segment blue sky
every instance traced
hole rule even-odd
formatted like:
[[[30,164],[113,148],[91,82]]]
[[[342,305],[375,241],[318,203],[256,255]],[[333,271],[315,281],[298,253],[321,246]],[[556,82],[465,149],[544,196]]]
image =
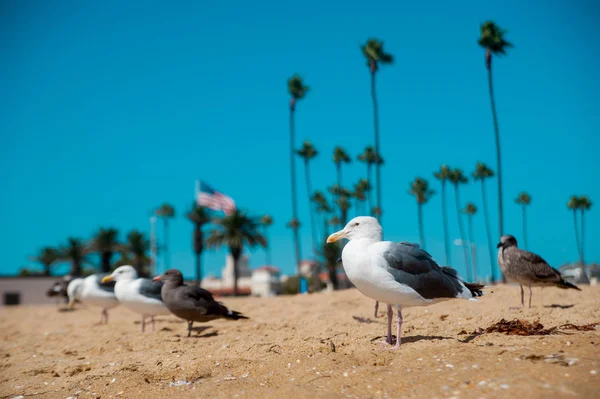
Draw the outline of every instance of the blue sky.
[[[269,212],[276,221],[270,232],[274,263],[288,273],[293,270],[292,234],[284,225],[291,213],[289,185],[287,77],[299,72],[312,91],[297,107],[297,145],[309,138],[321,153],[311,166],[315,188],[323,189],[336,179],[331,154],[335,145],[341,145],[354,157],[373,141],[369,74],[358,46],[371,36],[381,38],[397,61],[378,74],[382,152],[387,162],[383,170],[384,220],[386,239],[418,241],[416,203],[407,193],[409,182],[418,175],[427,178],[440,191],[431,174],[443,163],[471,172],[478,160],[495,167],[494,144],[483,50],[477,44],[480,23],[490,18],[509,31],[506,38],[516,44],[507,57],[494,60],[494,78],[503,149],[506,218],[505,230],[521,238],[520,209],[512,201],[522,189],[534,197],[529,212],[529,247],[555,265],[577,259],[571,214],[565,204],[571,194],[586,194],[600,202],[598,151],[600,147],[600,109],[597,47],[599,7],[591,1],[549,1],[541,8],[519,2],[369,2],[289,2],[189,2],[170,7],[161,2],[20,1],[4,2],[0,8],[0,178],[4,186],[0,197],[2,258],[0,274],[16,273],[41,246],[62,244],[69,236],[88,238],[101,226],[116,226],[124,233],[132,229],[149,230],[148,214],[163,202],[173,203],[179,215],[171,227],[172,265],[192,276],[191,224],[181,217],[193,199],[194,180],[202,179],[235,199],[239,206],[257,215]],[[437,259],[443,259],[440,199],[438,194],[424,207],[427,248]],[[598,210],[593,208],[586,218],[586,259],[600,262]],[[297,164],[304,253],[310,247],[307,204],[301,162]],[[481,270],[489,270],[482,216],[476,215],[474,225]],[[225,251],[207,252],[203,260],[209,273],[219,274]],[[344,184],[348,185],[366,174],[364,166],[355,162],[344,170]],[[480,185],[471,184],[462,188],[462,200],[481,206]],[[489,181],[490,209],[496,210],[496,181]],[[459,237],[452,201],[449,208],[452,237]],[[465,274],[458,247],[454,247],[453,265]],[[264,264],[263,252],[252,253],[251,266]],[[497,232],[495,212],[491,231]]]

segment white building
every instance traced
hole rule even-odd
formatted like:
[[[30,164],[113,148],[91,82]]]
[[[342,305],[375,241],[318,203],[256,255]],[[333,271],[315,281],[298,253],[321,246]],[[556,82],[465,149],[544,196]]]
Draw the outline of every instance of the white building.
[[[234,275],[234,263],[233,258],[229,253],[226,257],[226,262],[221,272],[221,279],[213,276],[208,276],[202,280],[201,287],[216,295],[233,295]],[[238,293],[241,295],[251,295],[252,273],[248,266],[248,256],[242,255],[238,261]]]
[[[279,269],[272,266],[262,266],[252,271],[251,288],[252,296],[259,296],[261,297],[274,296],[282,293],[282,283]]]

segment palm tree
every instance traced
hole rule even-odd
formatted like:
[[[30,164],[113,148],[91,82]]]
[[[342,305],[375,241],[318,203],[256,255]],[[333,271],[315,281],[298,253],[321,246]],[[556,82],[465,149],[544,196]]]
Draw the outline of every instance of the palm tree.
[[[347,221],[348,217],[348,211],[351,207],[350,198],[351,194],[348,189],[343,189],[338,197],[335,202],[340,210],[340,225],[344,225]]]
[[[150,246],[149,240],[145,237],[143,233],[133,229],[127,236],[127,238],[122,257],[132,261],[134,267],[140,277],[145,277],[149,275],[148,267],[151,265],[151,259],[147,256]]]
[[[521,205],[522,213],[522,224],[523,232],[524,248],[527,249],[528,245],[526,225],[526,208],[531,202],[531,196],[525,192],[521,192],[515,200],[515,204]]]
[[[360,179],[354,186],[354,190],[352,193],[352,197],[354,197],[356,201],[355,200],[356,212],[356,216],[361,216],[359,214],[366,215],[365,204],[366,198],[367,200],[366,194],[370,188],[369,184],[367,179]]]
[[[342,147],[338,146],[334,148],[333,158],[332,156],[333,161],[336,166],[337,178],[337,183],[338,187],[342,187],[342,171],[341,169],[342,163],[350,163],[351,159]]]
[[[473,240],[472,217],[476,214],[477,210],[476,206],[471,203],[467,203],[465,207],[462,212],[467,215],[468,221],[468,237],[469,245],[471,249],[472,273],[473,279],[477,280],[476,254],[475,255],[476,248]]]
[[[378,108],[376,92],[375,76],[380,64],[393,64],[393,56],[390,54],[385,52],[383,48],[383,42],[377,39],[371,38],[361,48],[362,52],[366,59],[371,75],[371,93],[373,105],[374,125],[375,153],[380,155],[379,132]],[[379,162],[376,166],[376,188],[378,217],[381,221],[381,212],[382,208],[381,199],[381,183],[380,166]]]
[[[335,291],[339,288],[337,276],[337,266],[338,260],[340,256],[340,250],[339,243],[337,242],[331,244],[327,244],[324,240],[323,242],[322,249],[323,258],[325,262],[325,265],[328,271],[328,275],[331,285]]]
[[[451,267],[451,251],[449,234],[448,229],[448,221],[446,199],[446,182],[448,181],[450,173],[450,168],[444,164],[440,166],[440,170],[434,173],[434,177],[441,182],[441,189],[442,211],[443,226],[444,236],[445,258],[445,264]]]
[[[70,237],[68,240],[67,245],[63,247],[59,250],[59,261],[69,261],[71,264],[71,266],[69,274],[74,277],[82,276],[82,270],[84,263],[87,263],[87,257],[89,250],[85,245],[82,240],[78,238],[74,238]]]
[[[573,218],[577,250],[579,258],[581,264],[583,263],[582,259],[581,242],[580,244],[579,227],[577,221],[577,210],[580,209],[580,200],[576,195],[572,195],[569,200],[567,204],[568,209],[573,210]]]
[[[384,161],[382,157],[376,154],[375,150],[371,146],[367,146],[362,154],[360,154],[356,157],[359,161],[365,163],[367,167],[367,181],[369,189],[367,191],[368,208],[370,212],[373,207],[371,198],[372,176],[371,172],[373,165],[383,165]]]
[[[420,240],[420,244],[423,249],[425,249],[425,242],[423,220],[423,215],[422,206],[429,201],[434,192],[433,190],[429,188],[429,184],[427,180],[417,177],[410,185],[409,194],[415,196],[417,202],[418,208],[418,220]]]
[[[317,156],[318,152],[315,148],[310,142],[311,141],[306,140],[303,144],[303,146],[300,150],[296,150],[297,155],[304,159],[305,173],[305,179],[307,191],[308,199],[309,214],[311,231],[311,235],[313,247],[313,253],[316,257],[318,251],[317,250],[317,239],[315,229],[314,214],[312,204],[310,200],[310,196],[312,192],[310,174],[309,166],[310,160]]]
[[[489,217],[487,203],[485,180],[494,176],[494,171],[481,162],[477,162],[475,170],[472,175],[475,181],[479,180],[481,183],[481,188],[483,212],[485,226],[488,246],[488,253],[490,258],[491,276],[491,281],[493,284],[496,280],[496,263],[497,261],[494,255],[494,249],[490,229]]]
[[[44,269],[43,276],[51,276],[51,269],[54,264],[59,260],[60,256],[59,251],[54,248],[50,247],[45,247],[40,250],[37,256],[31,258],[31,260],[38,262],[43,265]]]
[[[266,264],[268,265],[272,265],[271,252],[271,247],[269,243],[268,236],[268,229],[273,223],[273,219],[270,215],[266,214],[261,217],[260,222],[263,227],[264,231],[265,241],[266,239],[267,244],[265,248],[266,258]]]
[[[165,269],[170,269],[170,256],[168,250],[168,220],[175,217],[175,211],[174,207],[169,204],[165,203],[155,211],[155,215],[163,220],[164,232],[164,255]]]
[[[111,228],[101,228],[96,234],[90,245],[92,251],[100,253],[101,261],[100,269],[101,273],[109,273],[112,269],[112,258],[115,252],[117,252],[122,247],[118,241],[118,230]]]
[[[186,218],[194,224],[193,241],[193,248],[196,258],[196,281],[198,286],[200,286],[202,280],[201,257],[204,247],[204,243],[203,226],[210,222],[210,214],[207,208],[199,206],[197,202],[193,202],[191,209],[186,215]]]
[[[234,262],[234,283],[233,292],[234,296],[238,296],[238,262],[244,247],[253,247],[259,245],[266,249],[267,243],[265,237],[259,232],[260,226],[259,221],[255,218],[249,216],[244,212],[236,209],[234,212],[221,218],[217,218],[213,222],[215,226],[207,240],[207,245],[212,248],[217,248],[224,245],[228,246]]]
[[[324,194],[320,191],[315,191],[310,200],[315,204],[317,214],[322,215],[323,219],[324,226],[323,231],[324,240],[328,234],[328,230],[327,215],[331,213],[332,210],[328,203],[327,199]]]
[[[459,189],[459,184],[465,184],[468,182],[468,178],[463,174],[462,170],[458,169],[451,169],[448,179],[453,184],[455,192],[455,203],[458,223],[461,242],[462,247],[464,252],[465,264],[468,281],[471,279],[470,275],[470,271],[469,256],[467,248],[465,244],[465,238],[464,229],[461,216]]]
[[[581,221],[581,233],[580,237],[581,239],[580,243],[581,247],[581,263],[583,269],[585,267],[584,258],[584,254],[585,232],[584,217],[585,212],[590,210],[592,203],[588,196],[580,196],[579,201],[578,208],[580,209]]]
[[[492,67],[492,55],[506,55],[506,49],[513,45],[504,39],[504,34],[507,32],[499,27],[493,21],[488,21],[481,25],[480,30],[481,35],[478,41],[479,45],[486,49],[486,67],[488,71],[488,79],[492,113],[494,125],[497,164],[498,182],[498,206],[499,228],[499,237],[503,236],[503,211],[502,188],[502,178],[501,157],[500,140],[498,123],[493,92]]]
[[[299,234],[298,230],[300,226],[298,218],[296,184],[295,160],[294,156],[295,148],[295,128],[294,119],[296,102],[299,100],[304,98],[309,90],[309,87],[305,85],[302,80],[298,75],[295,75],[288,80],[288,91],[291,96],[290,105],[290,162],[291,184],[292,210],[292,219],[295,223],[292,224],[295,248],[296,266],[296,272],[299,276],[299,269],[301,258],[301,252]]]

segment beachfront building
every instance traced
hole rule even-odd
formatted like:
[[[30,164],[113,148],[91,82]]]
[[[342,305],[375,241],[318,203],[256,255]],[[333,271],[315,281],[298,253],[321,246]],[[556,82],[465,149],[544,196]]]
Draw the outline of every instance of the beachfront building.
[[[266,297],[278,295],[282,293],[282,284],[280,270],[275,267],[266,265],[253,270],[252,272],[251,287],[252,296]]]

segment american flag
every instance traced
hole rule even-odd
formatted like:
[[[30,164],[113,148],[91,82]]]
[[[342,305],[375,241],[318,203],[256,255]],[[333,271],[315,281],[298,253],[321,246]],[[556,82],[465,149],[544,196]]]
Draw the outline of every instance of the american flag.
[[[197,201],[198,205],[206,207],[213,210],[222,210],[227,216],[234,212],[236,208],[234,200],[230,197],[219,192],[215,190],[203,182],[200,182],[200,188],[197,194]]]

